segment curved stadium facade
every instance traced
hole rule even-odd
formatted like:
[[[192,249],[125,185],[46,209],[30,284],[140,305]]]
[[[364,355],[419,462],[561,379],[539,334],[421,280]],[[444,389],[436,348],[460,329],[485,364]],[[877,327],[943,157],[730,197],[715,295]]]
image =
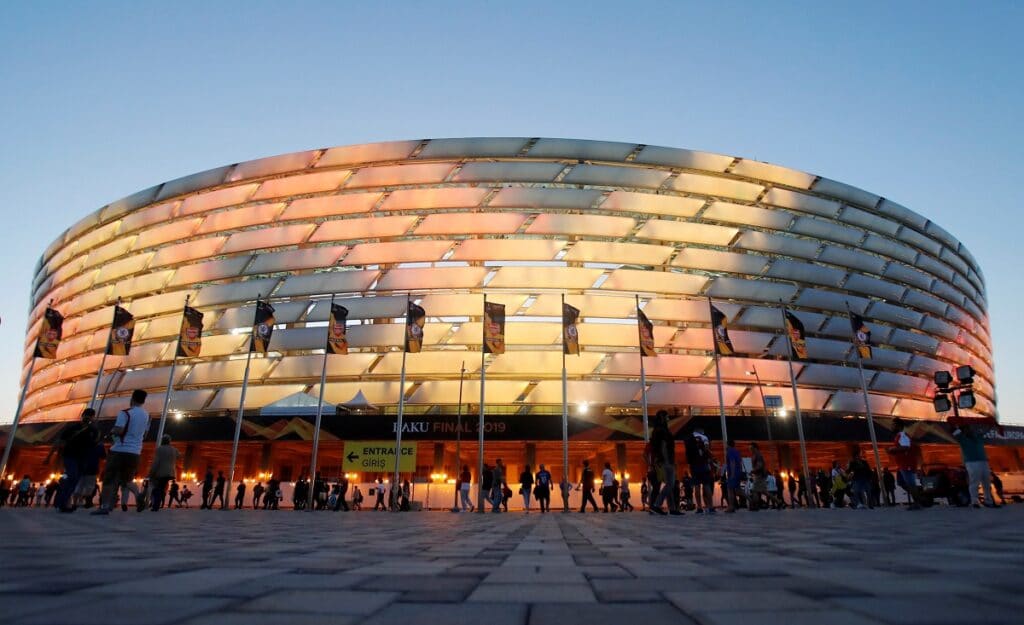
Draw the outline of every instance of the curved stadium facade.
[[[646,145],[542,138],[485,138],[404,141],[313,150],[230,165],[154,186],[99,209],[70,228],[43,253],[35,276],[25,358],[28,363],[48,300],[65,315],[64,338],[55,361],[38,359],[22,422],[43,424],[75,419],[92,396],[116,298],[136,317],[135,342],[128,357],[110,356],[100,387],[105,417],[125,406],[132,388],[149,389],[151,411],[161,410],[185,298],[206,315],[202,355],[177,361],[170,409],[189,417],[173,425],[183,438],[210,442],[211,458],[233,428],[256,298],[270,298],[277,323],[267,357],[254,356],[246,400],[244,467],[268,466],[267,441],[304,442],[317,397],[330,296],[349,308],[350,354],[329,357],[325,401],[370,410],[385,422],[398,402],[406,297],[427,310],[423,352],[407,356],[406,419],[435,420],[457,413],[462,363],[467,371],[462,400],[474,417],[479,394],[482,295],[507,306],[507,353],[485,358],[487,412],[511,428],[520,423],[561,423],[561,296],[581,310],[580,355],[566,356],[574,438],[584,450],[603,441],[640,441],[640,395],[635,296],[653,325],[658,357],[645,359],[649,404],[671,409],[676,426],[708,414],[717,422],[718,402],[707,297],[726,314],[737,357],[721,358],[725,411],[747,438],[764,438],[764,393],[793,404],[779,304],[784,302],[806,325],[808,359],[795,365],[799,399],[811,440],[866,438],[864,403],[846,306],[867,319],[875,349],[864,365],[872,412],[878,418],[934,419],[932,374],[967,363],[975,367],[976,414],[995,416],[996,402],[984,279],[970,251],[939,225],[885,198],[826,178],[744,158]],[[354,436],[332,409],[324,427],[328,443]],[[775,416],[776,438],[788,439],[786,421]],[[420,439],[448,441],[448,434]]]

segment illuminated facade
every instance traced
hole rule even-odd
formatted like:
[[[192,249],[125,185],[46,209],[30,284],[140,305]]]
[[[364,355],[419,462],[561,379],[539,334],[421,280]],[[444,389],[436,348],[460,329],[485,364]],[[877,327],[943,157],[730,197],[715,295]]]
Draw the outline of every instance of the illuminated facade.
[[[864,362],[873,413],[882,417],[935,418],[931,402],[933,371],[970,363],[976,370],[977,414],[996,415],[984,279],[971,253],[943,228],[892,201],[832,180],[744,158],[646,145],[541,138],[487,138],[406,141],[312,150],[222,167],[154,186],[99,209],[70,228],[44,252],[34,280],[24,362],[26,369],[48,300],[67,317],[57,360],[38,360],[22,417],[25,424],[73,420],[91,399],[116,297],[137,319],[131,355],[108,358],[101,386],[106,417],[125,406],[131,389],[150,389],[150,411],[160,411],[186,295],[206,315],[202,355],[178,362],[170,408],[196,418],[237,412],[255,298],[271,298],[277,322],[268,357],[254,356],[245,407],[306,406],[317,397],[330,295],[349,309],[351,353],[328,358],[327,403],[347,403],[359,392],[387,413],[397,404],[406,294],[427,310],[423,353],[408,355],[407,408],[411,415],[455,412],[462,362],[467,368],[464,403],[479,401],[482,296],[507,305],[507,353],[486,358],[488,411],[512,417],[561,412],[560,296],[581,310],[581,355],[567,357],[569,402],[591,406],[584,418],[608,424],[638,414],[641,394],[634,294],[654,326],[658,357],[645,359],[650,404],[716,414],[718,404],[706,297],[726,313],[738,357],[721,359],[725,405],[729,415],[759,414],[762,390],[792,403],[778,303],[784,301],[806,326],[809,361],[795,363],[801,408],[809,417],[865,413],[845,306],[863,315],[871,328],[875,356]],[[756,366],[763,390],[749,373]]]

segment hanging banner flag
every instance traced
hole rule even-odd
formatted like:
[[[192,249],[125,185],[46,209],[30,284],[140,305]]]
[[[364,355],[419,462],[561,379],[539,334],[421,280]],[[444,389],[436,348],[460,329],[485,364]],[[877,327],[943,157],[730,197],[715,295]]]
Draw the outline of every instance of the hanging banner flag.
[[[425,320],[426,314],[424,308],[409,301],[408,306],[406,324],[405,343],[404,350],[409,353],[421,353],[423,341]]]
[[[850,311],[850,319],[852,334],[852,339],[862,359],[869,359],[872,357],[871,336],[871,332],[861,316]]]
[[[331,304],[331,307],[326,348],[327,352],[331,354],[338,354],[343,355],[348,353],[347,330],[347,318],[348,310],[344,306],[337,304]]]
[[[576,355],[580,354],[580,349],[578,331],[576,324],[580,314],[580,310],[568,304],[563,304],[563,350],[564,354],[569,354]]]
[[[637,314],[640,352],[642,356],[653,357],[657,356],[655,349],[653,330],[653,324],[646,316],[643,312],[638,309]]]
[[[191,307],[186,306],[184,310],[176,356],[179,357],[199,357],[201,350],[203,326],[203,313]]]
[[[736,354],[728,333],[728,325],[726,315],[713,305],[709,304],[711,316],[715,353],[724,356],[730,356]]]
[[[505,305],[491,302],[485,302],[484,307],[483,340],[484,353],[501,354],[505,353]]]
[[[62,326],[64,318],[59,312],[54,309],[48,307],[45,312],[38,337],[34,353],[34,357],[49,359],[55,359],[57,350],[62,338]]]
[[[806,344],[805,329],[803,323],[793,314],[786,310],[784,315],[786,324],[786,330],[789,335],[792,348],[792,358],[799,360],[806,360],[808,356]]]
[[[135,323],[133,315],[123,308],[115,305],[113,322],[108,342],[107,355],[114,355],[127,356],[130,352]]]
[[[268,350],[275,322],[274,314],[275,310],[268,302],[257,300],[256,309],[249,349],[250,352],[257,351],[265,355]]]

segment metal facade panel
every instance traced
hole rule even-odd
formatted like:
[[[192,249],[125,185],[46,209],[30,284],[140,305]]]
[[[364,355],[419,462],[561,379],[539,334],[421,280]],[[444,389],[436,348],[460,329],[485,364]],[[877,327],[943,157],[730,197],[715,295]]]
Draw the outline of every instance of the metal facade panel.
[[[408,158],[422,141],[416,140],[410,141],[384,142],[329,148],[317,162],[316,167],[331,167],[373,162],[392,161]]]
[[[442,208],[471,208],[479,206],[484,197],[491,191],[486,188],[470,187],[466,188],[412,189],[401,189],[390,192],[378,210],[386,211],[397,210],[418,210]]]
[[[329,268],[334,266],[338,260],[349,248],[343,245],[331,246],[289,250],[278,252],[256,254],[246,271],[247,274],[258,274],[311,269]]]
[[[440,267],[434,268],[391,269],[381,279],[377,290],[396,290],[401,291],[420,290],[433,288],[442,289],[475,288],[480,286],[488,270],[482,267]]]
[[[791,231],[807,236],[835,241],[857,247],[866,234],[861,230],[844,226],[830,221],[805,216],[798,218]]]
[[[522,162],[498,161],[500,162],[474,162],[466,163],[452,178],[453,182],[551,182],[566,166],[562,163]]]
[[[536,216],[526,230],[527,234],[562,234],[595,237],[625,237],[635,226],[635,220],[628,217],[593,215],[559,214],[542,214]]]
[[[733,157],[711,153],[649,145],[644,147],[635,158],[635,162],[687,169],[694,169],[718,172],[724,172],[729,165],[735,160]]]
[[[235,186],[191,196],[184,199],[180,209],[180,215],[191,215],[224,207],[236,205],[243,203],[250,199],[259,185],[254,183]]]
[[[704,212],[701,218],[711,220],[744,225],[749,225],[779,230],[787,230],[794,217],[787,212],[725,202],[715,201]]]
[[[679,251],[671,263],[672,266],[684,267],[714,271],[721,271],[754,275],[759,275],[768,263],[768,258],[754,254],[748,254],[737,252],[728,252],[690,247],[686,247]]]
[[[636,238],[664,241],[677,241],[677,242],[724,246],[729,244],[739,231],[738,229],[708,224],[651,219],[646,222],[636,233]]]
[[[230,236],[223,249],[223,253],[228,253],[284,247],[303,243],[316,227],[312,224],[293,225],[264,228],[235,233]]]
[[[382,217],[357,218],[329,221],[322,223],[309,239],[311,243],[334,241],[356,241],[360,240],[393,237],[404,235],[417,222],[417,217],[409,215],[397,215]]]
[[[290,297],[308,295],[328,296],[332,293],[364,292],[379,275],[380,271],[372,270],[348,270],[346,271],[334,271],[288,277],[274,295],[282,297]]]
[[[421,159],[442,158],[483,157],[512,157],[518,155],[528,143],[529,138],[501,137],[494,138],[489,137],[485,138],[463,138],[431,139],[417,157]]]
[[[835,287],[840,287],[847,275],[845,271],[815,264],[781,258],[773,260],[766,276]]]
[[[455,261],[550,261],[554,259],[557,253],[565,247],[566,241],[546,239],[520,239],[468,239],[461,242],[455,249],[450,260]]]
[[[635,265],[648,265],[655,266],[665,264],[673,251],[673,247],[646,244],[593,241],[580,241],[575,243],[565,256],[565,260],[569,262],[610,262]]]
[[[682,173],[673,180],[671,187],[677,191],[709,196],[736,199],[747,201],[755,201],[764,190],[764,186],[727,178],[707,176],[698,174]]]
[[[379,201],[383,194],[378,192],[370,193],[350,193],[320,197],[304,198],[291,201],[279,218],[282,221],[297,219],[304,219],[355,214],[368,212]]]
[[[237,164],[227,177],[227,182],[235,182],[247,179],[258,178],[307,169],[311,166],[320,150],[307,150],[309,151],[298,152],[258,159]]]
[[[487,285],[493,288],[523,288],[530,289],[537,288],[586,289],[592,287],[597,279],[603,274],[603,270],[571,267],[502,267]]]
[[[656,189],[670,176],[670,172],[661,170],[634,167],[599,165],[584,165],[576,165],[563,180],[565,183],[604,186],[649,188]]]
[[[475,234],[511,234],[516,233],[529,216],[519,213],[499,213],[475,212],[473,213],[448,213],[427,215],[414,231],[417,236],[425,236]]]
[[[771,188],[765,195],[763,202],[769,204],[823,216],[829,218],[835,218],[838,214],[841,207],[839,203],[832,200],[780,188]]]
[[[614,210],[683,217],[693,217],[707,201],[703,199],[629,191],[615,190],[600,205],[601,210]]]
[[[534,158],[569,159],[622,162],[636,149],[637,145],[629,143],[608,142],[587,140],[548,138],[541,138],[530,148],[527,157]]]
[[[677,295],[697,295],[707,282],[708,278],[704,276],[673,272],[653,272],[641,270],[623,269],[617,269],[612,272],[604,283],[599,287],[603,290],[616,290],[620,291]]]
[[[585,401],[588,405],[622,405],[631,403],[639,395],[641,388],[639,382],[623,381],[582,381],[572,380],[567,383],[566,393],[570,403],[577,404]],[[532,404],[538,404],[557,405],[562,403],[561,381],[545,380],[539,383],[525,399],[525,403]],[[490,381],[486,386],[489,390]]]
[[[826,178],[819,178],[812,188],[814,192],[842,200],[868,208],[874,208],[882,198],[876,195],[846,184]]]
[[[596,190],[580,189],[507,187],[500,190],[492,199],[488,205],[492,207],[531,208],[572,208],[581,209],[590,208],[601,196],[601,192]]]
[[[801,239],[784,235],[752,231],[747,231],[742,233],[735,246],[751,250],[812,259],[816,257],[820,244],[816,241]]]
[[[417,241],[408,241],[377,243],[363,243],[355,245],[342,261],[342,265],[371,265],[413,262],[423,262],[438,261],[453,245],[451,241],[419,240]]]
[[[228,172],[232,170],[232,166],[225,166],[186,176],[167,182],[160,186],[158,195],[150,200],[157,201],[162,201],[166,199],[190,193],[211,187],[217,186],[225,182]]]
[[[347,189],[357,188],[439,183],[448,176],[455,167],[455,163],[424,163],[369,167],[360,169],[348,179],[345,185]]]
[[[804,189],[809,189],[816,176],[799,171],[763,162],[746,159],[741,159],[729,170],[735,174],[746,177],[773,182],[784,185]]]

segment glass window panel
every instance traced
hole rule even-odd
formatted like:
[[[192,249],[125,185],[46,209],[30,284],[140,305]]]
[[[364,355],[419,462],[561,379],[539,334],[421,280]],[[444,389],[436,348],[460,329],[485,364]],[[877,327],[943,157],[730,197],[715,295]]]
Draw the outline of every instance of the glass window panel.
[[[597,295],[566,295],[565,302],[579,309],[583,318],[600,317],[623,319],[635,314],[635,298],[610,294],[601,294]],[[554,294],[540,294],[525,313],[530,316],[546,316],[561,317],[561,296]]]
[[[323,355],[312,355],[283,357],[267,378],[271,380],[303,379],[307,380],[319,377],[323,364]],[[377,359],[378,355],[371,353],[353,353],[338,357],[327,357],[327,375],[331,377],[342,376],[355,376],[363,374],[370,365]]]
[[[225,361],[209,362],[200,362],[192,365],[184,382],[187,385],[201,385],[231,383],[241,385],[246,365],[245,358]],[[267,371],[272,359],[259,357],[252,357],[250,367],[250,380],[259,380],[263,378]],[[234,408],[237,408],[237,400]]]
[[[149,340],[163,338],[177,337],[180,330],[181,322],[181,314],[173,314],[149,319],[144,332],[140,332],[136,331],[135,336],[142,340]],[[210,327],[210,320],[206,319],[206,326]]]
[[[820,243],[814,240],[800,239],[779,234],[751,231],[747,231],[742,233],[736,244],[739,247],[752,250],[810,259],[814,259],[817,255]]]
[[[409,157],[414,150],[420,145],[421,141],[415,140],[411,141],[386,142],[329,148],[315,165],[319,167],[328,167],[382,161],[400,160]]]
[[[731,168],[731,172],[741,176],[774,182],[788,186],[804,189],[809,189],[816,177],[807,173],[771,164],[747,159],[741,159]]]
[[[666,166],[719,172],[723,172],[735,159],[729,156],[711,153],[648,145],[641,150],[634,161],[640,163],[647,163]]]
[[[722,277],[715,277],[706,292],[711,296],[732,299],[775,302],[782,301],[786,302],[790,301],[797,291],[796,285],[773,283],[762,280]]]
[[[773,261],[766,275],[772,277],[792,280],[803,283],[812,283],[835,287],[841,286],[848,272],[820,265],[786,259],[778,258]]]
[[[247,389],[244,402],[244,409],[259,409],[294,394],[303,392],[306,387],[300,383],[293,385],[262,385],[254,386],[250,385]],[[208,410],[237,410],[241,399],[241,388],[225,388],[220,390],[208,406]]]
[[[684,217],[693,217],[706,202],[702,199],[670,195],[665,195],[617,190],[612,192],[599,207],[603,210],[616,210]]]
[[[378,290],[396,290],[405,291],[435,288],[474,288],[479,286],[489,271],[484,267],[443,267],[441,268],[423,268],[393,269],[387,272],[381,279],[377,287]]]
[[[172,222],[168,224],[143,230],[137,236],[133,249],[138,250],[143,249],[173,241],[178,241],[186,239],[193,234],[202,222],[202,218],[195,218]],[[131,241],[126,238],[126,242]]]
[[[281,297],[292,297],[302,295],[329,295],[333,293],[364,292],[381,273],[375,270],[360,271],[355,269],[349,271],[335,271],[288,277],[275,295]]]
[[[787,230],[794,217],[789,213],[752,206],[741,205],[724,202],[714,201],[702,215],[704,219],[747,225],[751,225],[780,230]]]
[[[764,190],[761,185],[725,178],[707,176],[696,174],[682,173],[671,183],[674,190],[703,195],[732,198],[750,201],[756,200]]]
[[[153,295],[131,301],[131,312],[138,317],[149,317],[173,311],[180,311],[183,307],[186,296],[190,296],[194,301],[196,292],[192,290],[180,290],[175,292]],[[112,314],[112,309],[107,312],[109,318]]]
[[[455,175],[452,180],[456,182],[476,182],[483,181],[506,182],[551,182],[565,167],[564,163],[505,162],[471,162],[464,165]]]
[[[410,375],[458,375],[461,367],[461,360],[455,357],[449,352],[422,352],[406,354],[406,372]],[[399,352],[389,352],[383,355],[373,371],[374,375],[400,375],[403,354]],[[473,369],[474,365],[467,363],[467,370]]]
[[[305,241],[315,228],[314,224],[300,224],[296,225],[282,226],[245,231],[232,234],[223,249],[223,253],[265,249],[299,244]]]
[[[934,256],[939,256],[943,247],[936,241],[909,228],[902,228],[896,236],[899,239],[928,252]]]
[[[919,328],[923,319],[923,314],[909,309],[905,306],[900,306],[876,301],[871,306],[868,316],[882,320],[892,322],[910,328]]]
[[[374,167],[366,167],[358,170],[346,183],[346,188],[355,188],[419,184],[438,183],[443,182],[455,167],[455,163],[429,163],[427,164],[409,164]]]
[[[166,389],[171,367],[165,367],[153,367],[125,372],[116,385],[115,391],[130,392],[136,389]],[[186,372],[183,368],[177,368],[174,373],[174,385],[179,384]]]
[[[304,219],[369,212],[373,208],[382,196],[382,193],[348,193],[348,194],[299,199],[293,200],[281,215],[280,220]]]
[[[120,281],[114,285],[115,293],[119,296],[129,298],[138,294],[145,294],[163,289],[175,272],[171,270],[153,272],[136,277]]]
[[[96,246],[110,242],[115,236],[120,227],[120,222],[116,221],[105,225],[98,227],[83,235],[79,239],[79,249],[90,249]]]
[[[954,273],[950,267],[931,257],[924,254],[919,254],[916,260],[913,264],[917,267],[931,274],[942,278],[948,281],[952,280]]]
[[[629,143],[608,142],[585,140],[540,138],[530,150],[527,157],[534,158],[578,159],[601,161],[623,161],[636,149],[637,145]]]
[[[537,216],[527,230],[528,234],[568,234],[584,236],[625,237],[636,225],[635,219],[624,217],[566,214],[542,214]]]
[[[217,236],[199,239],[165,247],[157,250],[150,267],[158,267],[207,258],[217,254],[227,240],[227,236]]]
[[[662,265],[666,263],[673,251],[673,247],[646,244],[593,241],[579,241],[570,249],[565,257],[565,261],[576,262],[588,262],[617,263],[639,265]]]
[[[655,358],[648,358],[644,361],[647,377],[680,378],[699,377],[712,362],[711,358],[707,356],[702,356],[678,354],[662,354]],[[607,375],[630,376],[639,376],[639,353],[633,352],[611,353],[602,372]]]
[[[92,286],[99,273],[99,270],[92,270],[84,273],[66,283],[64,291],[62,295],[69,297],[77,294]]]
[[[933,313],[937,315],[944,316],[948,305],[946,302],[932,296],[916,290],[910,290],[903,300],[904,304],[925,310]]]
[[[940,341],[934,337],[924,334],[897,328],[892,331],[887,340],[875,339],[873,334],[872,339],[880,343],[888,343],[898,347],[934,354],[937,351]]]
[[[467,138],[431,139],[419,154],[417,158],[452,158],[475,157],[506,157],[517,156],[528,143],[529,138],[507,138],[503,137],[489,138]]]
[[[99,224],[99,217],[100,211],[94,211],[71,226],[68,231],[66,240],[70,241],[80,239],[84,233],[93,228]]]
[[[863,228],[891,236],[895,235],[900,228],[899,224],[883,217],[877,216],[857,208],[846,206],[843,210],[839,218],[842,221],[863,227]]]
[[[169,281],[168,286],[181,286],[239,276],[252,257],[248,256],[241,256],[188,265],[178,268],[174,273],[174,277]]]
[[[85,267],[94,267],[101,264],[123,255],[132,247],[132,237],[120,239],[111,242],[90,252],[85,263]]]
[[[798,385],[833,387],[860,388],[860,375],[856,367],[846,367],[834,365],[810,364],[805,366],[798,379]],[[858,392],[859,408],[863,410],[863,402],[862,397]],[[829,407],[834,410],[838,408]]]
[[[931,316],[926,316],[923,323],[923,330],[930,333],[938,335],[950,340],[956,340],[960,332],[958,327],[953,324],[944,321]]]
[[[153,253],[144,253],[120,260],[108,263],[101,267],[97,282],[102,283],[144,270],[154,255]]]
[[[910,225],[920,230],[924,230],[929,222],[923,217],[898,204],[887,199],[883,199],[877,207],[879,212],[892,218],[899,222]]]
[[[870,384],[871,390],[883,392],[922,396],[926,393],[930,385],[930,381],[924,378],[887,372],[877,372]]]
[[[143,227],[170,220],[177,206],[177,202],[167,202],[139,210],[127,215],[122,219],[121,228],[121,233],[128,233]]]
[[[607,279],[600,287],[601,289],[653,293],[696,295],[708,281],[708,277],[674,272],[655,272],[640,270],[618,269],[611,272]]]
[[[205,234],[229,230],[234,230],[246,227],[267,224],[275,221],[283,207],[282,203],[251,206],[244,209],[223,211],[212,214],[205,218],[200,227],[196,230],[196,234]]]
[[[576,184],[625,187],[658,188],[670,176],[670,172],[662,170],[635,167],[581,164],[574,167],[563,180],[567,184]]]
[[[935,279],[927,274],[898,263],[890,263],[884,270],[885,276],[914,286],[921,289],[930,290]]]
[[[550,261],[566,245],[565,241],[542,239],[469,239],[462,242],[456,247],[450,260],[457,261],[499,261],[503,260],[524,261]]]
[[[402,296],[385,296],[367,297],[337,298],[334,302],[345,306],[348,310],[348,320],[361,319],[394,318],[405,316],[407,299],[404,295]],[[307,316],[307,321],[327,321],[329,313],[329,300],[322,300],[317,302],[314,308]],[[436,316],[444,314],[424,304],[429,316]],[[456,314],[466,314],[464,311]]]
[[[367,265],[388,264],[410,262],[422,262],[439,261],[442,257],[451,247],[453,243],[449,241],[422,240],[424,241],[409,241],[356,244],[342,261],[342,265]]]
[[[459,401],[460,385],[458,381],[427,381],[422,383],[407,401],[408,403],[434,405],[441,404],[453,405]],[[520,396],[527,386],[526,381],[488,380],[484,390],[486,404],[511,404]],[[480,398],[480,386],[478,381],[465,381],[462,391],[463,402],[467,397]],[[474,371],[478,370],[477,366]]]
[[[258,178],[286,172],[302,170],[310,167],[319,150],[309,150],[259,159],[241,163],[236,165],[227,178],[228,183],[251,178]]]
[[[348,248],[346,245],[291,250],[271,253],[261,253],[255,256],[252,262],[244,272],[248,274],[257,274],[333,267]]]
[[[717,386],[713,384],[673,383],[654,383],[648,391],[648,402],[652,404],[663,405],[719,406]],[[723,403],[727,406],[732,406],[736,404],[746,387],[737,385],[722,385]]]
[[[312,242],[355,240],[400,236],[405,234],[417,220],[417,216],[405,215],[382,217],[360,218],[328,221],[320,225],[309,240]]]
[[[765,203],[833,218],[837,216],[841,205],[837,202],[793,191],[777,188],[773,188],[768,191],[763,199]]]
[[[381,206],[379,210],[385,211],[394,210],[414,210],[444,208],[470,208],[479,206],[481,201],[490,192],[488,188],[445,188],[396,190],[390,193]]]
[[[544,322],[517,322],[513,319],[508,320],[506,327],[506,344],[515,345],[548,346],[559,342],[561,334],[561,324]],[[479,322],[461,323],[459,328],[446,344],[453,345],[471,345],[480,346],[482,339],[482,330],[483,324]],[[479,308],[473,312],[480,313]]]
[[[324,393],[325,401],[334,404],[341,404],[353,400],[360,392],[367,402],[373,405],[398,404],[399,382],[371,382],[361,381],[359,382],[329,382],[326,386]],[[316,397],[319,393],[319,383],[310,390],[311,396]]]
[[[790,230],[797,233],[816,238],[827,239],[857,247],[865,235],[864,231],[840,225],[834,222],[808,217],[799,217]]]
[[[504,213],[481,212],[477,213],[451,213],[427,215],[416,229],[416,235],[485,234],[508,234],[515,233],[526,220],[528,216],[518,213]]]
[[[259,295],[266,296],[280,283],[278,277],[235,282],[227,284],[209,285],[203,287],[194,298],[192,305],[197,307],[228,303],[240,303],[255,300]]]
[[[875,297],[882,297],[887,300],[896,302],[901,301],[908,288],[884,280],[852,272],[844,285],[844,289],[863,293]]]
[[[869,208],[875,207],[881,199],[879,196],[862,190],[843,183],[825,178],[819,178],[812,188],[815,192]]]
[[[964,276],[968,275],[970,272],[970,268],[965,260],[956,253],[947,248],[942,248],[940,255],[940,259],[948,264],[952,265],[958,272]]]
[[[576,189],[563,189],[508,187],[499,191],[490,201],[489,206],[493,207],[560,208],[575,208],[580,209],[592,207],[601,197],[601,192],[596,190]]]
[[[225,177],[232,166],[224,166],[189,175],[167,182],[160,186],[160,193],[155,199],[160,201],[173,197],[220,185],[225,181]]]
[[[329,191],[337,189],[350,174],[348,170],[341,170],[304,174],[264,181],[253,197],[254,200]]]
[[[759,275],[769,259],[758,255],[687,247],[679,251],[670,265],[674,266],[701,269],[712,271],[723,271],[755,275]]]
[[[259,185],[252,183],[218,190],[189,197],[183,201],[180,213],[185,216],[228,206],[240,204],[248,200]]]
[[[553,349],[548,351],[517,351],[495,356],[488,367],[487,373],[497,375],[524,375],[553,376],[561,374],[562,366],[562,355],[560,346],[557,351]],[[586,375],[592,373],[600,363],[604,356],[603,354],[583,351],[583,353],[566,357],[565,364],[568,375]],[[449,355],[449,360],[455,360]]]
[[[651,219],[646,222],[636,234],[636,238],[713,245],[728,245],[739,231],[739,229],[707,224]]]
[[[543,288],[582,289],[590,288],[603,273],[601,269],[572,268],[568,267],[501,267],[487,286],[494,288],[527,288],[539,289]]]
[[[753,382],[747,372],[756,367],[758,375],[763,382],[772,382],[776,383],[789,382],[790,378],[788,362],[752,358],[733,357],[729,358],[720,358],[719,365],[723,379],[732,381]],[[800,363],[794,362],[793,367],[798,379],[804,366]],[[714,378],[715,374],[713,366],[707,372],[710,377]]]
[[[627,405],[634,402],[641,391],[640,382],[626,381],[586,381],[572,380],[567,382],[566,394],[569,402],[574,404],[585,401],[591,405]],[[526,398],[524,403],[531,404],[553,404],[560,405],[562,401],[562,393],[561,382],[556,380],[545,380],[539,382]]]
[[[436,293],[426,295],[420,303],[430,316],[478,316],[482,314],[482,296],[478,294],[447,294]],[[506,305],[506,314],[510,317],[518,311],[526,300],[528,296],[524,294],[514,294],[494,293],[488,295],[488,301]],[[399,314],[404,314],[405,299],[403,296],[400,300]]]

